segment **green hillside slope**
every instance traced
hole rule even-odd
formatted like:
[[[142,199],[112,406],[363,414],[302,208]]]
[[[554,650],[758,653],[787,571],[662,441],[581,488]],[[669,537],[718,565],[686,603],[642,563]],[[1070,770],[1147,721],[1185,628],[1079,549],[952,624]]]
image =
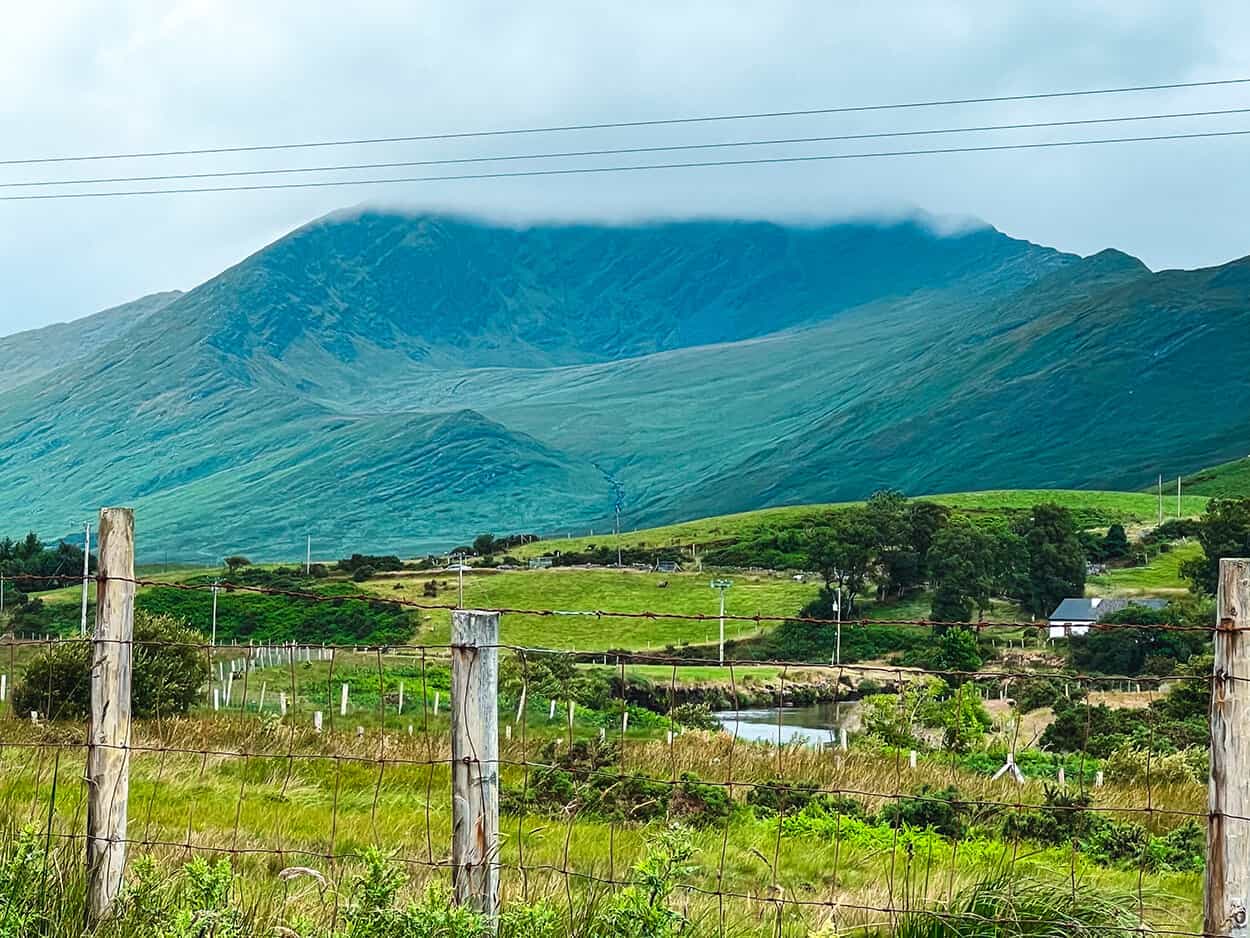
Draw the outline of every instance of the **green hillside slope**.
[[[1240,498],[1250,497],[1250,456],[1204,469],[1183,478],[1182,483],[1182,491],[1211,497]]]

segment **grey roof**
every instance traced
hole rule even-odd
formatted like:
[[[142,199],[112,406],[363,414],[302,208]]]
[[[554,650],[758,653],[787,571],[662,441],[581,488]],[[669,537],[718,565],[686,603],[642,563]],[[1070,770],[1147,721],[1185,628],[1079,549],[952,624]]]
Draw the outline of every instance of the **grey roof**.
[[[1081,598],[1065,598],[1049,616],[1049,620],[1065,622],[1090,622],[1099,621],[1106,616],[1124,609],[1131,605],[1135,605],[1157,610],[1165,608],[1168,601],[1157,599],[1107,599]]]

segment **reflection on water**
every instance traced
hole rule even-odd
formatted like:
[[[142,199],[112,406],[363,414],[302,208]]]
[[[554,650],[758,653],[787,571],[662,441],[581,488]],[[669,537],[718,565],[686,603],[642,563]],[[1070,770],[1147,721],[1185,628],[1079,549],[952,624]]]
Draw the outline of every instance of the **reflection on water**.
[[[858,700],[839,703],[825,703],[802,707],[742,709],[717,712],[713,715],[720,721],[724,730],[745,741],[766,742],[786,744],[797,743],[815,746],[836,744],[839,727],[851,728],[857,714]]]

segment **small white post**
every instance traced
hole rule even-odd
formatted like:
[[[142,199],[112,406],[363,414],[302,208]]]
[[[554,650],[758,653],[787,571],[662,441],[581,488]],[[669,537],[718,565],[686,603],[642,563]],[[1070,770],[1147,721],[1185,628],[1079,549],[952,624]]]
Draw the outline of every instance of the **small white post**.
[[[7,697],[7,686],[8,674],[0,674],[0,702],[6,701]]]
[[[622,724],[622,734],[626,733],[628,729],[629,710],[623,711]]]
[[[213,709],[215,713],[220,710],[220,687],[214,685],[213,690]]]
[[[1058,770],[1058,785],[1062,787],[1066,786],[1066,775],[1064,767],[1060,766]]]
[[[555,712],[556,702],[553,698],[550,702],[549,713],[549,721],[553,721]]]
[[[910,750],[908,762],[909,764],[909,769],[914,771],[917,766],[917,752],[914,750]]]
[[[570,730],[572,730],[574,725],[575,711],[575,702],[571,700],[568,703],[568,725]]]
[[[505,724],[505,737],[507,741],[512,741],[512,724]]]
[[[349,698],[349,684],[344,682],[341,686],[340,707],[340,715],[344,716],[347,714]]]
[[[849,747],[848,734],[846,727],[839,727],[839,746],[842,751],[847,751]]]
[[[319,733],[322,731],[323,723],[323,716],[322,711],[314,711],[314,730]]]
[[[398,707],[397,713],[402,716],[404,705],[404,693],[405,687],[404,682],[402,679],[399,684]]]
[[[30,719],[32,724],[38,725],[38,711],[32,710],[30,713]]]
[[[433,707],[433,715],[437,716],[439,712],[440,700],[441,696],[441,692],[436,691]]]
[[[285,717],[287,713],[287,697],[285,692],[280,692],[279,702],[280,706],[280,716]]]
[[[1104,774],[1102,770],[1097,770],[1095,777],[1095,787],[1103,787],[1104,781]]]
[[[523,686],[520,697],[514,722],[519,724],[522,719],[525,707],[526,699],[526,692],[527,688]]]
[[[225,693],[225,707],[229,708],[231,703],[232,689],[234,675],[234,671],[232,670],[227,677]]]
[[[258,712],[263,712],[266,693],[267,686],[267,682],[262,682],[262,687],[257,708]]]

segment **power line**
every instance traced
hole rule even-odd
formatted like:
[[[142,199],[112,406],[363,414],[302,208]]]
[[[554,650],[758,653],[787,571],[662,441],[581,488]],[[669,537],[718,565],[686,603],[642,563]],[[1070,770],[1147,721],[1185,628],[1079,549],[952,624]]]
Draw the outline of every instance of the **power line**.
[[[486,156],[324,165],[317,166],[149,175],[9,182],[0,183],[0,189],[148,182],[219,178],[228,178],[393,168],[591,157],[634,154],[817,143],[1064,127],[1233,115],[1250,113],[1250,107],[1224,109],[1065,120],[818,136],[746,140],[722,142]]]
[[[241,185],[128,190],[109,190],[101,192],[44,193],[24,195],[0,195],[0,201],[29,201],[222,192],[264,191],[410,183],[617,173],[660,170],[817,162],[950,154],[1008,151],[1245,136],[1250,134],[1250,129],[1239,130],[1010,144],[798,156],[784,156],[750,159],[718,160],[610,166],[527,170],[508,172],[459,174]]]
[[[619,121],[377,137],[272,144],[193,148],[100,154],[1,159],[0,165],[24,165],[102,160],[150,158],[382,144],[626,128],[796,117],[976,104],[999,103],[1238,85],[1250,83],[1249,77],[1206,81],[1182,82],[1036,93],[830,107],[627,121]]]

